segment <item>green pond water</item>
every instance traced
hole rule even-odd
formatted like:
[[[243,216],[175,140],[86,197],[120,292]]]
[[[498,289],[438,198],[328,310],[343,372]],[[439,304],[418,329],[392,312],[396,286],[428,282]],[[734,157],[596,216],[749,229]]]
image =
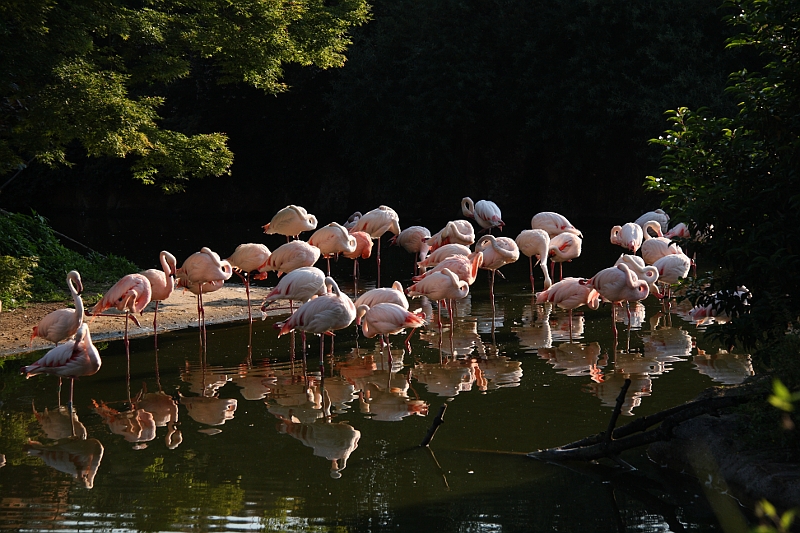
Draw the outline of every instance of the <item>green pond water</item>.
[[[653,297],[634,309],[630,333],[624,312],[618,316],[619,340],[615,347],[610,306],[575,315],[571,343],[567,313],[532,303],[526,259],[503,269],[507,279],[496,278],[494,315],[489,298],[489,277],[483,272],[458,310],[452,330],[446,312],[441,333],[436,320],[412,336],[410,354],[403,347],[403,336],[392,337],[392,364],[376,339],[363,339],[353,326],[336,333],[332,355],[326,339],[324,377],[319,374],[319,338],[307,338],[308,366],[304,371],[301,343],[288,335],[278,338],[274,324],[286,315],[208,328],[207,348],[202,350],[197,329],[161,334],[156,354],[152,337],[132,339],[130,390],[136,409],[129,407],[123,342],[100,343],[103,366],[97,374],[75,382],[75,406],[82,438],[68,438],[68,418],[58,415],[55,377],[41,375],[26,381],[13,375],[16,369],[42,353],[6,362],[0,416],[0,451],[7,463],[0,470],[0,529],[26,531],[541,531],[723,531],[719,517],[738,513],[736,501],[724,494],[724,484],[667,471],[651,463],[643,450],[628,451],[622,458],[637,469],[628,470],[611,465],[551,465],[525,457],[526,452],[563,444],[605,430],[624,379],[632,380],[619,425],[689,400],[708,386],[739,382],[753,372],[746,355],[721,355],[675,307],[667,314]],[[409,283],[411,260],[396,250],[383,256],[392,266],[381,278]],[[429,448],[419,447],[441,406],[447,405],[445,418]],[[351,295],[350,262],[339,262],[333,275]],[[375,285],[369,266],[365,266],[361,292]],[[578,275],[577,268],[568,264],[564,275]]]

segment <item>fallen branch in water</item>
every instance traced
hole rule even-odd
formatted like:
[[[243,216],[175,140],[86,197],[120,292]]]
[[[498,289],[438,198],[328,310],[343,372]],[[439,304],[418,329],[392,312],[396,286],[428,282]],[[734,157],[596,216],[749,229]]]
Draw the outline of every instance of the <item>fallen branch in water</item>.
[[[429,429],[422,443],[418,446],[423,447],[427,447],[433,439],[437,431],[439,426],[444,423],[443,417],[447,408],[447,404],[443,404],[441,407],[439,412],[435,418],[432,425]]]
[[[583,439],[561,446],[528,453],[528,457],[548,461],[582,460],[589,461],[605,458],[617,460],[617,456],[624,451],[656,442],[671,439],[674,428],[684,421],[706,414],[716,414],[719,410],[745,403],[753,399],[753,387],[746,386],[727,388],[713,388],[700,399],[647,416],[615,429],[615,425],[630,382],[626,380],[619,396],[607,430]],[[647,430],[657,425],[657,429]]]

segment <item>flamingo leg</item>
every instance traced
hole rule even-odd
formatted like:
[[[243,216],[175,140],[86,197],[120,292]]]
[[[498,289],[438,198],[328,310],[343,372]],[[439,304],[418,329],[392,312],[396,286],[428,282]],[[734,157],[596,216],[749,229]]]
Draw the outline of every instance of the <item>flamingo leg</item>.
[[[530,273],[530,280],[532,288],[532,292],[535,293],[534,277],[533,272],[533,266],[532,257],[533,256],[529,257]]]
[[[572,343],[573,341],[573,310],[569,308],[569,319],[568,323],[569,331],[569,342]]]
[[[62,383],[62,379],[59,375],[58,380],[58,386],[57,390],[58,396],[58,407],[62,406],[61,405],[61,395]]]
[[[493,291],[496,270],[491,270],[490,293],[490,298],[492,310],[493,322],[494,324],[495,310],[495,306],[494,289]]]
[[[377,240],[377,271],[378,269],[377,276],[377,283],[376,288],[380,288],[381,286],[380,280],[381,262],[380,256],[381,242],[379,237]]]
[[[327,257],[327,275],[330,276],[331,274],[331,268],[330,261],[330,257]]]
[[[320,363],[319,367],[321,376],[325,377],[324,376],[324,335],[320,333]]]
[[[561,262],[560,264],[559,262],[560,272],[560,280],[563,280],[563,262]]]
[[[126,360],[127,364],[126,371],[126,379],[128,398],[128,403],[132,404],[130,392],[130,352],[128,332],[128,319],[129,311],[126,310],[124,339],[124,343],[126,350]],[[70,405],[72,402],[72,390],[71,388],[70,399]]]

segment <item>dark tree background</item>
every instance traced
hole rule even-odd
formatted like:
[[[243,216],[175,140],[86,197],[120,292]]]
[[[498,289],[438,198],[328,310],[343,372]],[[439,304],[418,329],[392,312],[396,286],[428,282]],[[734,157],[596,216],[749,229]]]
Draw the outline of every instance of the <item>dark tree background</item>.
[[[728,105],[722,98],[727,74],[740,68],[743,58],[723,49],[729,33],[717,1],[697,0],[519,2],[510,0],[374,0],[372,21],[356,29],[342,69],[288,66],[283,74],[290,91],[273,96],[242,84],[215,85],[201,69],[165,89],[171,129],[225,132],[235,157],[230,176],[188,181],[186,192],[169,196],[131,179],[128,160],[85,158],[77,146],[71,156],[79,165],[54,171],[34,164],[1,192],[2,208],[23,212],[32,208],[58,223],[73,212],[85,217],[130,217],[146,232],[154,219],[175,225],[175,231],[191,231],[191,223],[209,219],[253,230],[240,241],[257,239],[258,227],[289,202],[305,206],[325,223],[387,203],[399,211],[403,227],[417,220],[460,218],[459,201],[465,195],[497,201],[506,218],[522,228],[537,211],[556,210],[571,218],[616,217],[621,223],[657,206],[658,198],[641,187],[645,176],[656,171],[660,150],[647,143],[668,127],[663,111],[681,106],[708,107],[723,112]]]

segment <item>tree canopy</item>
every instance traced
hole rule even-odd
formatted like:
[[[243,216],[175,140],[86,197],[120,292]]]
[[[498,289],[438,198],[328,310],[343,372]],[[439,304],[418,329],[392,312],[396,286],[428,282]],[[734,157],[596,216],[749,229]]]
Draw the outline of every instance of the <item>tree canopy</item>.
[[[224,133],[206,131],[183,116],[181,106],[173,101],[176,90],[199,90],[207,83],[247,84],[272,94],[288,90],[282,79],[285,64],[313,65],[322,69],[343,66],[352,28],[368,20],[370,10],[366,0],[141,0],[6,0],[0,7],[0,175],[18,169],[34,159],[51,166],[70,164],[69,152],[76,148],[87,155],[130,158],[133,175],[144,183],[156,184],[166,190],[180,190],[186,178],[226,174],[233,160]]]
[[[726,325],[717,332],[730,340],[763,347],[787,340],[786,330],[797,332],[800,322],[800,175],[800,4],[791,0],[737,0],[726,3],[733,13],[726,19],[740,33],[729,40],[728,47],[751,47],[760,54],[763,67],[758,71],[741,70],[731,74],[727,91],[738,101],[738,112],[727,117],[702,108],[694,110],[685,107],[669,112],[672,128],[654,142],[664,148],[660,174],[648,179],[649,187],[666,195],[665,206],[679,220],[688,222],[700,240],[689,244],[712,269],[699,279],[695,289],[706,293],[746,285],[753,295],[753,312]]]

